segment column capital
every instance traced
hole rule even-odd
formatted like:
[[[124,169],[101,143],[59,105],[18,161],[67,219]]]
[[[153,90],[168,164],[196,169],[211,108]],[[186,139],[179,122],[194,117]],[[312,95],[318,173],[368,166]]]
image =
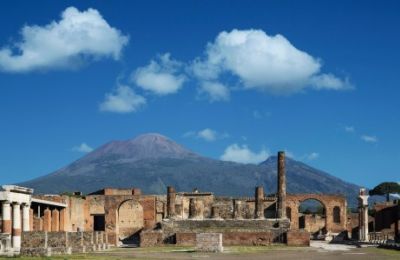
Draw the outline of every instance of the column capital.
[[[18,206],[16,205],[20,206],[22,204],[19,202],[12,202],[13,207],[14,206]]]
[[[4,201],[0,201],[1,204],[11,204],[11,201],[7,200],[2,200]]]

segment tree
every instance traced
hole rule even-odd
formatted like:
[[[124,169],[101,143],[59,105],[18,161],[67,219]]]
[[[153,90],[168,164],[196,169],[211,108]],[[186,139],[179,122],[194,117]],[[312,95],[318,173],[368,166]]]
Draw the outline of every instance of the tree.
[[[400,184],[399,184],[395,182],[383,182],[378,185],[371,190],[369,191],[369,195],[386,195],[386,200],[387,202],[390,200],[389,195],[390,193],[395,194],[400,194]]]

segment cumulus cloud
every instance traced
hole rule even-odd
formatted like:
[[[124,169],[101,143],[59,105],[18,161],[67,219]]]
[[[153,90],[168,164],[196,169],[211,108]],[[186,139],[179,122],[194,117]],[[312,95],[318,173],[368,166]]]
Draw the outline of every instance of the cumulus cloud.
[[[141,67],[136,69],[132,75],[132,79],[136,85],[140,87],[145,90],[150,91],[158,95],[165,95],[175,93],[182,87],[186,79],[185,75],[180,72],[183,66],[181,62],[171,59],[169,53],[164,54],[160,56],[159,55],[158,60],[151,60],[147,66]]]
[[[254,89],[264,91],[275,94],[290,94],[302,91],[308,87],[316,89],[327,89],[336,90],[347,89],[352,87],[347,79],[343,80],[331,74],[324,74],[320,72],[322,66],[320,60],[311,56],[307,53],[296,48],[282,35],[271,36],[260,30],[238,30],[236,29],[229,32],[223,31],[216,38],[214,42],[208,43],[204,58],[196,58],[192,64],[191,68],[192,74],[202,81],[215,81],[220,80],[223,75],[228,74],[238,78],[243,85],[245,89]]]
[[[88,153],[93,151],[94,149],[84,142],[82,143],[78,146],[73,147],[72,150],[73,151],[84,153]]]
[[[199,89],[199,93],[201,94],[205,94],[210,101],[210,102],[221,101],[228,101],[230,98],[230,91],[228,87],[220,83],[216,82],[205,81],[203,82],[202,82]]]
[[[228,138],[229,136],[229,134],[225,133],[220,133],[215,130],[209,128],[205,128],[205,129],[198,131],[190,131],[186,132],[183,136],[187,138],[188,137],[192,137],[210,142],[220,139]]]
[[[100,105],[100,110],[103,111],[113,112],[120,113],[125,113],[136,112],[140,108],[146,104],[146,100],[144,97],[137,94],[128,86],[121,85],[116,88],[116,90],[111,93],[107,93],[105,96],[105,100]]]
[[[111,57],[117,60],[120,58],[122,49],[128,42],[128,36],[123,35],[119,30],[110,26],[97,10],[91,8],[85,11],[80,11],[74,7],[69,7],[62,12],[61,18],[58,22],[54,21],[44,26],[32,25],[27,25],[22,28],[21,33],[21,41],[16,43],[12,46],[3,47],[0,51],[0,69],[4,71],[15,72],[24,72],[38,69],[73,68],[85,61],[89,60],[98,59],[102,57]]]
[[[364,142],[371,143],[376,143],[378,142],[378,138],[376,136],[366,135],[362,135],[361,138]]]
[[[253,151],[249,149],[247,145],[243,145],[233,144],[226,148],[223,154],[220,158],[221,160],[226,161],[231,161],[241,163],[248,163],[257,164],[265,160],[269,157],[269,154],[267,150],[263,149],[258,152],[258,153]]]

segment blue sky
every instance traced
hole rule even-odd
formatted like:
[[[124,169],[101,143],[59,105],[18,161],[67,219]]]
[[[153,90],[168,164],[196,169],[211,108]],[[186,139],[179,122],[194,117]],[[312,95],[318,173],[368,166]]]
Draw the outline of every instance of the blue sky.
[[[2,1],[0,11],[0,98],[0,172],[2,183],[20,182],[49,173],[70,163],[92,149],[112,140],[129,139],[143,133],[158,132],[199,153],[210,157],[243,162],[256,163],[279,150],[286,150],[289,155],[350,182],[371,187],[382,181],[400,181],[396,162],[400,160],[399,142],[400,122],[400,94],[398,77],[400,70],[400,32],[400,4],[396,1],[263,1],[55,1]]]

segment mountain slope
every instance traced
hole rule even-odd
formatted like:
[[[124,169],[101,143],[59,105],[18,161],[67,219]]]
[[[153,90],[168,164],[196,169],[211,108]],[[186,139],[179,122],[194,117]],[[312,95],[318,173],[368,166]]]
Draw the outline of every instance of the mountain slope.
[[[243,196],[254,196],[254,186],[263,185],[267,194],[276,192],[277,175],[276,166],[276,157],[271,157],[259,165],[233,163],[216,160],[200,156],[188,150],[169,139],[158,134],[145,134],[132,140],[111,142],[106,144],[71,164],[51,174],[19,184],[25,186],[34,188],[37,193],[57,193],[65,191],[76,191],[91,192],[106,187],[140,187],[144,193],[162,194],[166,193],[166,186],[171,185],[175,186],[178,191],[189,191],[195,188],[205,191],[211,191],[218,195]],[[357,186],[343,181],[335,177],[287,157],[286,162],[288,193],[339,193],[347,196],[350,204],[354,204],[358,190]]]

